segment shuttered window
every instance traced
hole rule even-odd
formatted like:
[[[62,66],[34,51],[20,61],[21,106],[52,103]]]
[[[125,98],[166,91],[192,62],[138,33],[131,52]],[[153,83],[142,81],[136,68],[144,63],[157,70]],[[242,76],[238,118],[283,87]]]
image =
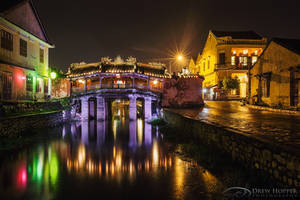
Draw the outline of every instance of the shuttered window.
[[[27,57],[27,42],[25,40],[21,39],[20,40],[20,55],[26,57]]]
[[[8,50],[9,51],[13,51],[13,35],[6,31],[2,30],[1,31],[1,48],[4,49]]]
[[[1,88],[0,95],[0,99],[7,100],[11,100],[12,96],[12,73],[10,72],[6,72],[0,71],[0,90]]]

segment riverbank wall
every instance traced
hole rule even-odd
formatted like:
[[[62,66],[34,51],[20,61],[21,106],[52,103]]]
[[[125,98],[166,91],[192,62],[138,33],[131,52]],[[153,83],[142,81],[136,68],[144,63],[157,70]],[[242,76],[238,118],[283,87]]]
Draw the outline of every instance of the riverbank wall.
[[[0,118],[0,137],[14,137],[21,136],[24,132],[29,132],[35,129],[45,128],[49,128],[54,127],[70,120],[70,111],[64,111],[61,110],[57,111],[45,112],[33,114],[27,114],[23,115]]]
[[[206,121],[197,120],[176,113],[169,109],[165,109],[163,113],[164,118],[168,123],[179,131],[186,133],[186,136],[200,145],[205,144],[212,145],[231,156],[233,160],[237,160],[248,168],[258,169],[264,171],[283,185],[291,187],[300,187],[300,151],[284,146],[275,144],[256,138],[252,135],[236,130]]]

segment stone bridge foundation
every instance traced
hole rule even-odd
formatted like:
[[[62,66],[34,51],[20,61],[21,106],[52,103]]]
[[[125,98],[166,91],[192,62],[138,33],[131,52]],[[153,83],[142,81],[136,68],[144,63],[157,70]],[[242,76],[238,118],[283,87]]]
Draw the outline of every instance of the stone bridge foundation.
[[[103,121],[108,119],[109,114],[107,113],[111,112],[109,101],[112,99],[125,99],[123,98],[129,99],[129,119],[133,121],[137,119],[137,99],[142,100],[143,104],[143,109],[144,119],[148,121],[152,119],[154,112],[157,116],[160,114],[158,106],[159,105],[160,97],[158,96],[133,93],[129,94],[115,95],[101,95],[97,94],[78,97],[73,98],[73,102],[76,102],[81,105],[80,108],[81,112],[80,116],[82,121],[88,121],[92,117],[97,119],[97,121]],[[73,108],[72,113],[77,112]],[[97,104],[94,106],[90,106],[91,103],[94,103],[91,105]],[[90,110],[94,108],[96,110]],[[73,117],[76,113],[72,115]]]

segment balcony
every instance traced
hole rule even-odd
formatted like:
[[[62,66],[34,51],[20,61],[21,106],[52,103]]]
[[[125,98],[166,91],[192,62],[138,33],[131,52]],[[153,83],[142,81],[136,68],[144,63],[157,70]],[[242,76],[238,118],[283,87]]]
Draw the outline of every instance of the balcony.
[[[263,46],[267,44],[267,42],[265,41],[255,41],[251,40],[253,41],[249,40],[231,40],[227,41],[223,41],[218,43],[218,47],[220,45],[258,45]]]
[[[250,63],[248,63],[245,65],[241,63],[233,65],[231,64],[233,63],[226,63],[222,64],[216,64],[215,67],[215,71],[226,70],[247,70],[251,68],[252,66],[252,64]]]

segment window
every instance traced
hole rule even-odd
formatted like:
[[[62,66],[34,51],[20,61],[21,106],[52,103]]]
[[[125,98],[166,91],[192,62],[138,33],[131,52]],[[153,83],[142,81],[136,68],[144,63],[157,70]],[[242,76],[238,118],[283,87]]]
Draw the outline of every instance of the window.
[[[203,71],[205,71],[205,61],[203,61]]]
[[[44,63],[44,49],[40,49],[40,63]]]
[[[240,56],[242,57],[239,57],[239,63],[243,66],[247,66],[247,60],[248,58],[244,56]]]
[[[225,53],[220,53],[219,56],[219,63],[220,65],[224,65],[225,63]]]
[[[236,65],[236,56],[232,56],[231,59],[231,65]]]
[[[13,51],[13,35],[6,31],[2,30],[1,31],[1,48],[5,49],[9,51]]]
[[[257,61],[258,57],[256,56],[252,56],[252,65],[254,65]]]
[[[27,57],[27,42],[25,40],[21,39],[20,40],[20,55],[26,57]]]
[[[33,79],[32,74],[31,76],[30,74],[26,76],[26,91],[31,92],[33,91]]]
[[[210,57],[208,57],[208,62],[207,60],[208,65],[207,63],[207,69],[211,68],[210,67]]]

